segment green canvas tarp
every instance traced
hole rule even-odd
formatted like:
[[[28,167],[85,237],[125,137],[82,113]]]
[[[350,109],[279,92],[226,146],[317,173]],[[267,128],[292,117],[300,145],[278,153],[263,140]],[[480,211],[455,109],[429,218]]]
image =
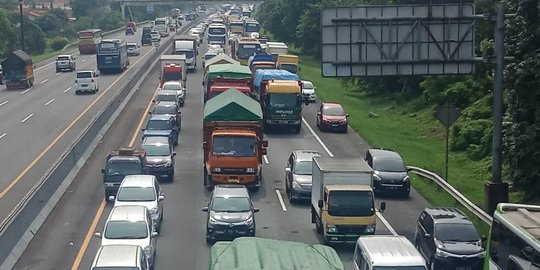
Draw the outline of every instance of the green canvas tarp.
[[[281,270],[285,269],[296,270],[302,269],[311,270],[344,270],[343,264],[335,250],[331,247],[318,244],[313,245],[296,242],[267,239],[252,237],[242,237],[236,239],[231,242],[217,242],[212,246],[209,270]]]
[[[217,64],[209,66],[208,71],[206,75],[208,80],[209,79],[219,78],[218,77],[234,79],[243,79],[251,77],[251,71],[247,66],[243,66],[238,64]]]
[[[204,123],[217,121],[220,122],[258,122],[262,124],[263,114],[259,103],[238,90],[233,88],[226,91],[207,101],[204,108]]]

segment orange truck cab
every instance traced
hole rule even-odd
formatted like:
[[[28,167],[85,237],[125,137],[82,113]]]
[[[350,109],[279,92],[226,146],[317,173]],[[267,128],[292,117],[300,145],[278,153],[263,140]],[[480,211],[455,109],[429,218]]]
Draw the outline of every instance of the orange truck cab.
[[[203,134],[204,170],[204,185],[211,190],[215,184],[239,184],[247,186],[250,190],[258,190],[261,185],[262,175],[262,158],[266,153],[267,141],[263,140],[262,121],[262,111],[258,102],[235,89],[229,89],[206,103],[204,109]]]

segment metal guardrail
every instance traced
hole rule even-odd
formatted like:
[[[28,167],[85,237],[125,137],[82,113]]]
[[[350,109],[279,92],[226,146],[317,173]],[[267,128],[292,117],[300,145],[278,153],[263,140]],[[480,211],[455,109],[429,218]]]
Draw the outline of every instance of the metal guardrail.
[[[441,177],[435,173],[418,167],[411,166],[407,166],[411,172],[420,176],[430,179],[449,194],[457,201],[460,203],[471,212],[480,219],[489,225],[492,223],[493,218],[482,209],[473,203],[469,200],[455,188],[449,184]]]

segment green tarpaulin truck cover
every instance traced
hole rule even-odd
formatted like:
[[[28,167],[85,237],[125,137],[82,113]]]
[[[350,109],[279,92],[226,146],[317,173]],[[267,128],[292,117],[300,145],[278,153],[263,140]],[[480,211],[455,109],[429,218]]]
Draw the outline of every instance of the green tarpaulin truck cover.
[[[262,114],[262,110],[259,103],[238,90],[233,88],[231,88],[207,101],[204,108],[204,123],[211,122],[258,122],[262,123],[263,116]]]
[[[231,242],[217,242],[212,246],[209,270],[316,270],[344,270],[343,265],[338,255],[334,249],[328,246],[317,244],[312,245],[296,242],[267,239],[252,237],[240,237]]]

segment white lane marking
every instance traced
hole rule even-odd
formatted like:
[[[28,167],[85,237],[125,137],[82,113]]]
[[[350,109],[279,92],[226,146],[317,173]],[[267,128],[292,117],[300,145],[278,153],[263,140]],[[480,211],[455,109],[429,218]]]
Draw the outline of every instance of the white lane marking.
[[[81,62],[86,62],[87,60],[88,59],[85,59],[81,60]]]
[[[23,91],[19,94],[22,95],[24,95],[25,94],[32,89],[28,89]]]
[[[4,134],[0,135],[0,139],[4,138],[7,134],[8,133],[2,133]]]
[[[39,83],[42,84],[48,81],[48,79],[46,79],[42,81]]]
[[[269,164],[269,161],[267,155],[263,155],[263,157],[265,164]]]
[[[71,89],[71,87],[69,87],[63,91],[65,93]]]
[[[50,100],[44,105],[47,106],[53,102],[54,102],[55,99],[54,98]]]
[[[381,213],[377,211],[376,214],[377,216],[387,228],[392,234],[396,236],[398,235],[397,233],[390,224],[384,217]]]
[[[321,139],[310,126],[306,120],[302,116],[302,120],[305,125],[316,139],[323,148],[327,153],[329,156],[333,158],[334,156],[332,152],[329,149],[323,142]]]
[[[282,209],[285,212],[287,212],[287,209],[285,205],[284,201],[280,192],[277,188],[275,191],[277,195],[279,201]]]
[[[21,119],[21,123],[24,123],[25,122],[33,116],[35,115],[33,114],[28,115],[26,118],[25,117],[22,121]]]
[[[0,103],[0,107],[8,103],[8,100],[3,101],[5,102]]]

